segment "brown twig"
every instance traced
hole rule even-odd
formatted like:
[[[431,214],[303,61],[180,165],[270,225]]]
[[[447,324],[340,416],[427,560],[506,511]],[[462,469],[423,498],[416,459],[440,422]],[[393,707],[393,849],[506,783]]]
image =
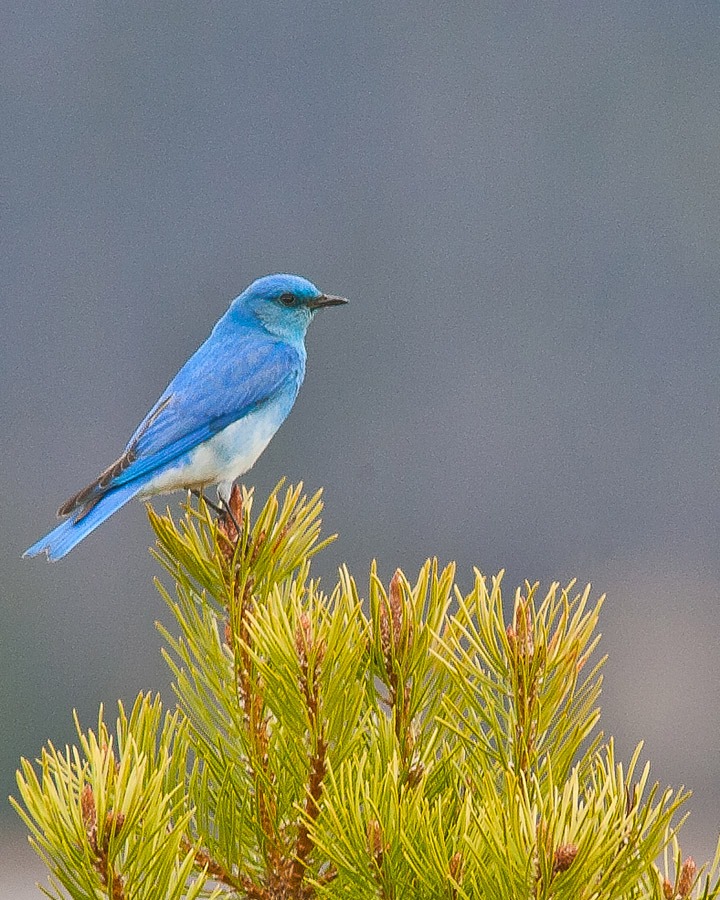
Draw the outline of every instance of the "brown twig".
[[[510,649],[510,660],[514,683],[516,716],[515,741],[518,769],[523,772],[528,773],[534,751],[536,738],[536,707],[538,696],[537,676],[532,672],[535,652],[531,604],[521,597],[515,611],[514,627],[509,625],[506,632]]]
[[[124,817],[120,813],[108,812],[106,817],[102,843],[98,842],[97,814],[94,794],[91,785],[86,784],[80,796],[82,819],[90,846],[94,855],[93,866],[99,875],[103,886],[109,891],[109,897],[113,900],[126,900],[123,880],[115,871],[109,859],[109,847],[110,835],[119,832],[124,823]]]
[[[243,713],[248,742],[248,765],[254,783],[260,828],[264,837],[266,872],[263,884],[259,885],[245,877],[238,879],[202,852],[196,858],[218,881],[244,893],[251,900],[270,900],[281,897],[296,900],[311,900],[315,890],[304,883],[309,857],[314,845],[310,833],[310,823],[318,814],[326,768],[327,744],[320,716],[320,699],[317,679],[325,648],[313,641],[308,616],[303,616],[299,622],[296,644],[301,670],[300,682],[308,713],[310,742],[308,762],[308,778],[303,817],[297,825],[296,836],[292,850],[278,831],[276,802],[272,788],[275,779],[269,763],[269,720],[266,715],[262,687],[254,675],[250,621],[255,608],[255,584],[252,571],[268,538],[266,531],[261,530],[253,542],[243,550],[244,559],[237,561],[238,530],[229,515],[219,519],[218,526],[227,546],[221,548],[226,564],[235,568],[229,572],[228,584],[232,585],[224,637],[233,654],[236,690]],[[241,524],[243,512],[239,490],[234,487],[229,503],[235,522]],[[277,550],[291,527],[291,521],[275,537],[272,550]],[[333,871],[324,874],[329,882],[337,874]]]
[[[196,847],[184,836],[181,841],[181,848],[185,853],[194,852],[195,860],[198,867],[206,869],[209,876],[215,881],[225,885],[238,892],[243,892],[249,900],[272,900],[271,896],[266,889],[258,885],[247,875],[234,875],[212,857],[207,850]]]
[[[326,758],[327,744],[323,724],[320,719],[320,699],[318,685],[318,678],[325,651],[324,644],[315,642],[312,635],[310,619],[306,614],[302,614],[296,632],[295,643],[301,670],[300,683],[308,713],[311,748],[309,759],[308,783],[304,807],[305,818],[300,822],[295,847],[295,853],[290,872],[290,888],[298,897],[307,867],[307,859],[314,846],[308,824],[317,817],[326,769]]]
[[[225,631],[225,640],[233,651],[235,682],[247,732],[249,752],[248,762],[255,785],[259,821],[265,840],[265,854],[270,876],[280,870],[282,856],[279,837],[275,827],[276,804],[267,787],[274,779],[269,767],[268,748],[269,742],[268,723],[264,713],[264,700],[259,684],[252,678],[253,666],[249,621],[255,606],[254,592],[255,582],[251,572],[266,538],[264,530],[247,550],[248,559],[238,563],[230,574],[231,594]],[[219,531],[226,538],[228,549],[221,548],[227,565],[233,565],[239,534],[235,524],[241,525],[243,516],[242,497],[239,487],[234,485],[229,501],[230,515],[221,516],[218,520]]]
[[[402,587],[402,574],[398,568],[391,579],[387,597],[381,595],[378,613],[381,650],[382,648],[387,687],[389,691],[388,704],[393,712],[395,733],[400,749],[403,766],[409,771],[414,745],[414,741],[409,713],[412,684],[410,679],[402,681],[399,670],[412,642],[413,634],[413,625],[407,609]]]

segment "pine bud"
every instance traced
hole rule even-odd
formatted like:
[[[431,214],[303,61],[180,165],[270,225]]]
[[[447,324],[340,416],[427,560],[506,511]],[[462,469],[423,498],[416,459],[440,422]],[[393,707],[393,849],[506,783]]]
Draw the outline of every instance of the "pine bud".
[[[557,874],[566,871],[573,863],[578,853],[578,847],[570,843],[561,845],[557,848],[554,854],[553,865],[553,874]]]
[[[240,488],[235,484],[232,489],[227,508],[219,515],[217,524],[220,532],[227,539],[227,543],[221,547],[222,553],[228,562],[232,559],[234,552],[234,548],[239,536],[237,525],[241,525],[243,512],[242,505],[242,494]]]
[[[373,819],[368,822],[367,830],[368,836],[368,843],[369,849],[378,867],[382,867],[385,847],[384,848],[382,828],[379,822]]]
[[[454,881],[459,882],[462,880],[464,865],[463,855],[459,852],[456,852],[451,858],[449,864],[450,875]]]
[[[95,800],[92,788],[89,784],[86,784],[81,793],[80,800],[81,814],[83,825],[88,833],[96,826],[96,811]]]
[[[398,568],[394,574],[389,585],[388,600],[392,624],[393,634],[396,644],[402,632],[403,622],[403,595],[401,585],[401,573]]]
[[[413,633],[412,621],[408,615],[408,611],[402,586],[402,573],[398,568],[394,574],[389,586],[387,598],[381,597],[378,613],[379,617],[380,638],[383,654],[387,662],[395,658],[402,659],[412,641]]]
[[[107,813],[105,823],[105,832],[108,836],[114,830],[115,836],[119,833],[125,822],[125,816],[119,812],[115,812],[111,810]]]
[[[677,891],[678,896],[683,900],[688,897],[694,884],[697,872],[697,867],[693,857],[688,857],[684,862],[682,866],[678,882]]]
[[[407,784],[412,788],[416,787],[420,782],[425,772],[425,768],[421,760],[415,759],[407,770]]]
[[[311,650],[312,644],[311,624],[309,616],[303,612],[300,616],[297,623],[295,634],[295,647],[301,667],[304,671],[307,667],[308,661],[308,654]]]
[[[527,659],[533,658],[534,650],[534,639],[532,623],[532,614],[530,605],[524,598],[520,597],[515,612],[515,628],[518,651]]]

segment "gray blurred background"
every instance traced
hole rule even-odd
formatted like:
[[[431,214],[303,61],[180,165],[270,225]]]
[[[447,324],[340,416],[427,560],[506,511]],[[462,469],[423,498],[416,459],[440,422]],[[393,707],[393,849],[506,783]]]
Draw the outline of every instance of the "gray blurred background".
[[[593,582],[594,595],[609,594],[601,621],[607,662],[602,721],[626,761],[641,738],[658,780],[695,791],[682,846],[701,861],[712,855],[720,826],[719,408],[720,286],[720,9],[715,2],[392,3],[72,2],[5,4],[0,21],[2,196],[2,317],[0,414],[3,424],[0,560],[0,796],[13,792],[18,758],[73,739],[71,708],[90,726],[100,702],[131,701],[140,688],[170,693],[154,622],[166,614],[152,583],[151,533],[141,504],[124,509],[61,563],[21,562],[20,553],[53,524],[56,506],[116,458],[139,420],[235,295],[255,276],[279,270],[301,273],[353,303],[320,316],[310,332],[308,376],[294,411],[247,480],[263,499],[281,474],[326,490],[326,526],[341,536],[316,564],[327,584],[345,559],[362,583],[373,555],[387,577],[398,564],[413,573],[428,554],[459,561],[460,584],[469,586],[474,563],[490,575],[505,566],[508,597],[522,580]],[[36,896],[33,881],[45,877],[26,847],[15,815],[1,802],[0,896]]]

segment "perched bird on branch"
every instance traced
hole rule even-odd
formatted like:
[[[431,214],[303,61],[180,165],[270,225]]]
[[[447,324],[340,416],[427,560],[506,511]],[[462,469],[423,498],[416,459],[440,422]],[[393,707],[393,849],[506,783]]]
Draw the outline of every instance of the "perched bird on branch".
[[[60,559],[134,496],[142,498],[179,489],[199,490],[217,484],[220,501],[227,502],[233,481],[252,467],[292,408],[305,373],[306,353],[304,341],[308,326],[319,309],[348,302],[343,298],[322,293],[309,281],[296,275],[276,274],[257,279],[232,302],[207,339],[176,375],[128,442],[123,454],[92,483],[65,502],[57,513],[66,519],[24,553],[25,558],[45,553],[50,561]]]

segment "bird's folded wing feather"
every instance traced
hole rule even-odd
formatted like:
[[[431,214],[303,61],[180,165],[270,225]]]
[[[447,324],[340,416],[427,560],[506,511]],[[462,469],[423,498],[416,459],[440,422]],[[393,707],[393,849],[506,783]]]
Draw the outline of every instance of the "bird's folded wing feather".
[[[293,380],[298,384],[303,374],[303,361],[298,351],[287,344],[267,338],[258,339],[257,333],[238,334],[237,330],[227,336],[215,333],[198,350],[178,373],[131,438],[123,455],[94,482],[65,503],[59,512],[64,516],[81,506],[94,502],[107,491],[158,469],[197,446],[230,424],[262,406]]]

